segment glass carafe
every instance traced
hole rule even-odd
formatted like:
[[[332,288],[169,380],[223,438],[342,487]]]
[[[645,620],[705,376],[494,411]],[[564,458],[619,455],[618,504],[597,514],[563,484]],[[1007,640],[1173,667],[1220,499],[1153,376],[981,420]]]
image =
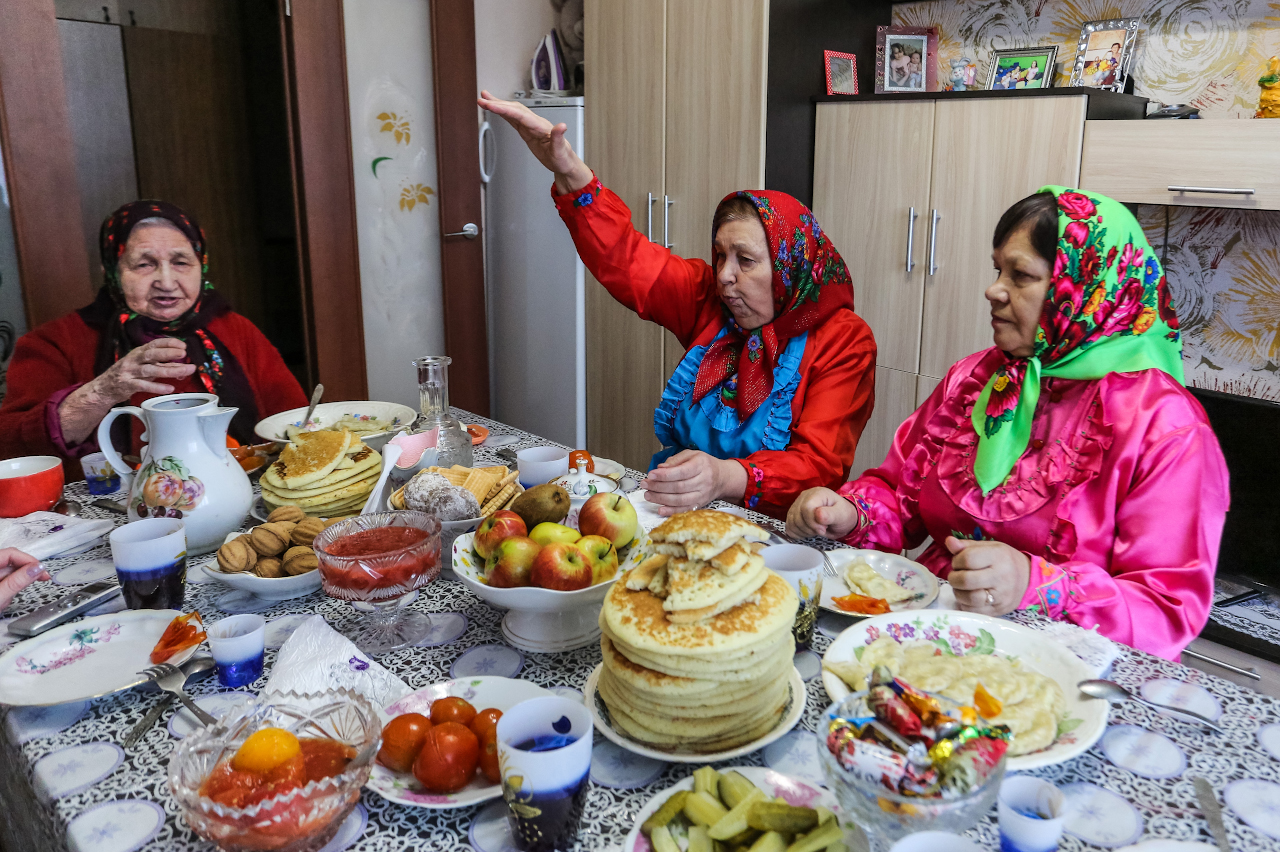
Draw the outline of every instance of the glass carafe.
[[[425,356],[412,362],[416,368],[420,393],[420,407],[422,415],[417,425],[420,432],[438,428],[437,446],[438,450],[437,465],[447,468],[456,465],[471,467],[473,463],[472,439],[464,424],[451,415],[448,392],[448,366],[452,359],[445,356]]]

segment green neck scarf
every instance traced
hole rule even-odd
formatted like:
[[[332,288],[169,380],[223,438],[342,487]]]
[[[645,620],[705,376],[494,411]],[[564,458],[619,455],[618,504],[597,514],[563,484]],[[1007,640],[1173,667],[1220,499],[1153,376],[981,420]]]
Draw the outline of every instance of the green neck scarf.
[[[985,495],[1002,484],[1028,446],[1042,378],[1100,379],[1109,373],[1159,369],[1184,382],[1179,327],[1161,266],[1134,216],[1121,204],[1104,196],[1048,185],[1040,190],[1056,196],[1059,219],[1058,249],[1051,280],[1036,334],[1032,357],[1019,359],[1011,358],[990,377],[973,410],[972,421],[979,438],[974,467],[976,480]]]

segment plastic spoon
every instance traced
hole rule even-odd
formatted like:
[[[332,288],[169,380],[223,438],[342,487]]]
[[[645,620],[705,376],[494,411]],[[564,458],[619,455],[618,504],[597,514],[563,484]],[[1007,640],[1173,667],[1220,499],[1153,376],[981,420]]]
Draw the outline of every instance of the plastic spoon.
[[[1193,711],[1147,700],[1131,692],[1119,684],[1109,680],[1095,679],[1078,682],[1078,687],[1082,693],[1090,697],[1103,699],[1113,702],[1132,700],[1157,710],[1166,710],[1202,724],[1219,733],[1225,733],[1225,731],[1208,718]]]

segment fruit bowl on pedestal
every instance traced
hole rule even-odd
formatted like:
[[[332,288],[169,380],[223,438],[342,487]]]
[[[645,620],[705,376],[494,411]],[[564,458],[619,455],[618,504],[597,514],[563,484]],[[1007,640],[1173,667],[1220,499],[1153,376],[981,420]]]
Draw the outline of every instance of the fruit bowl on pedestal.
[[[584,647],[598,640],[600,633],[598,617],[604,598],[614,581],[624,573],[639,564],[646,555],[648,539],[643,529],[639,528],[635,539],[619,551],[619,568],[612,577],[575,591],[562,591],[532,586],[501,588],[489,585],[485,579],[485,562],[474,549],[475,533],[460,534],[453,544],[452,563],[456,577],[490,606],[508,610],[502,621],[503,636],[515,647],[532,652],[558,652]]]

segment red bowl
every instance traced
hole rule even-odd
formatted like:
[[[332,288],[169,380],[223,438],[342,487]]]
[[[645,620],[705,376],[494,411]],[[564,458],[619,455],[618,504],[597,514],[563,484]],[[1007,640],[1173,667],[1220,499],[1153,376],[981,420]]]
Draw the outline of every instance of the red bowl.
[[[23,516],[33,512],[47,510],[56,504],[61,496],[64,484],[62,461],[55,456],[29,456],[0,461],[0,517],[10,518]]]

